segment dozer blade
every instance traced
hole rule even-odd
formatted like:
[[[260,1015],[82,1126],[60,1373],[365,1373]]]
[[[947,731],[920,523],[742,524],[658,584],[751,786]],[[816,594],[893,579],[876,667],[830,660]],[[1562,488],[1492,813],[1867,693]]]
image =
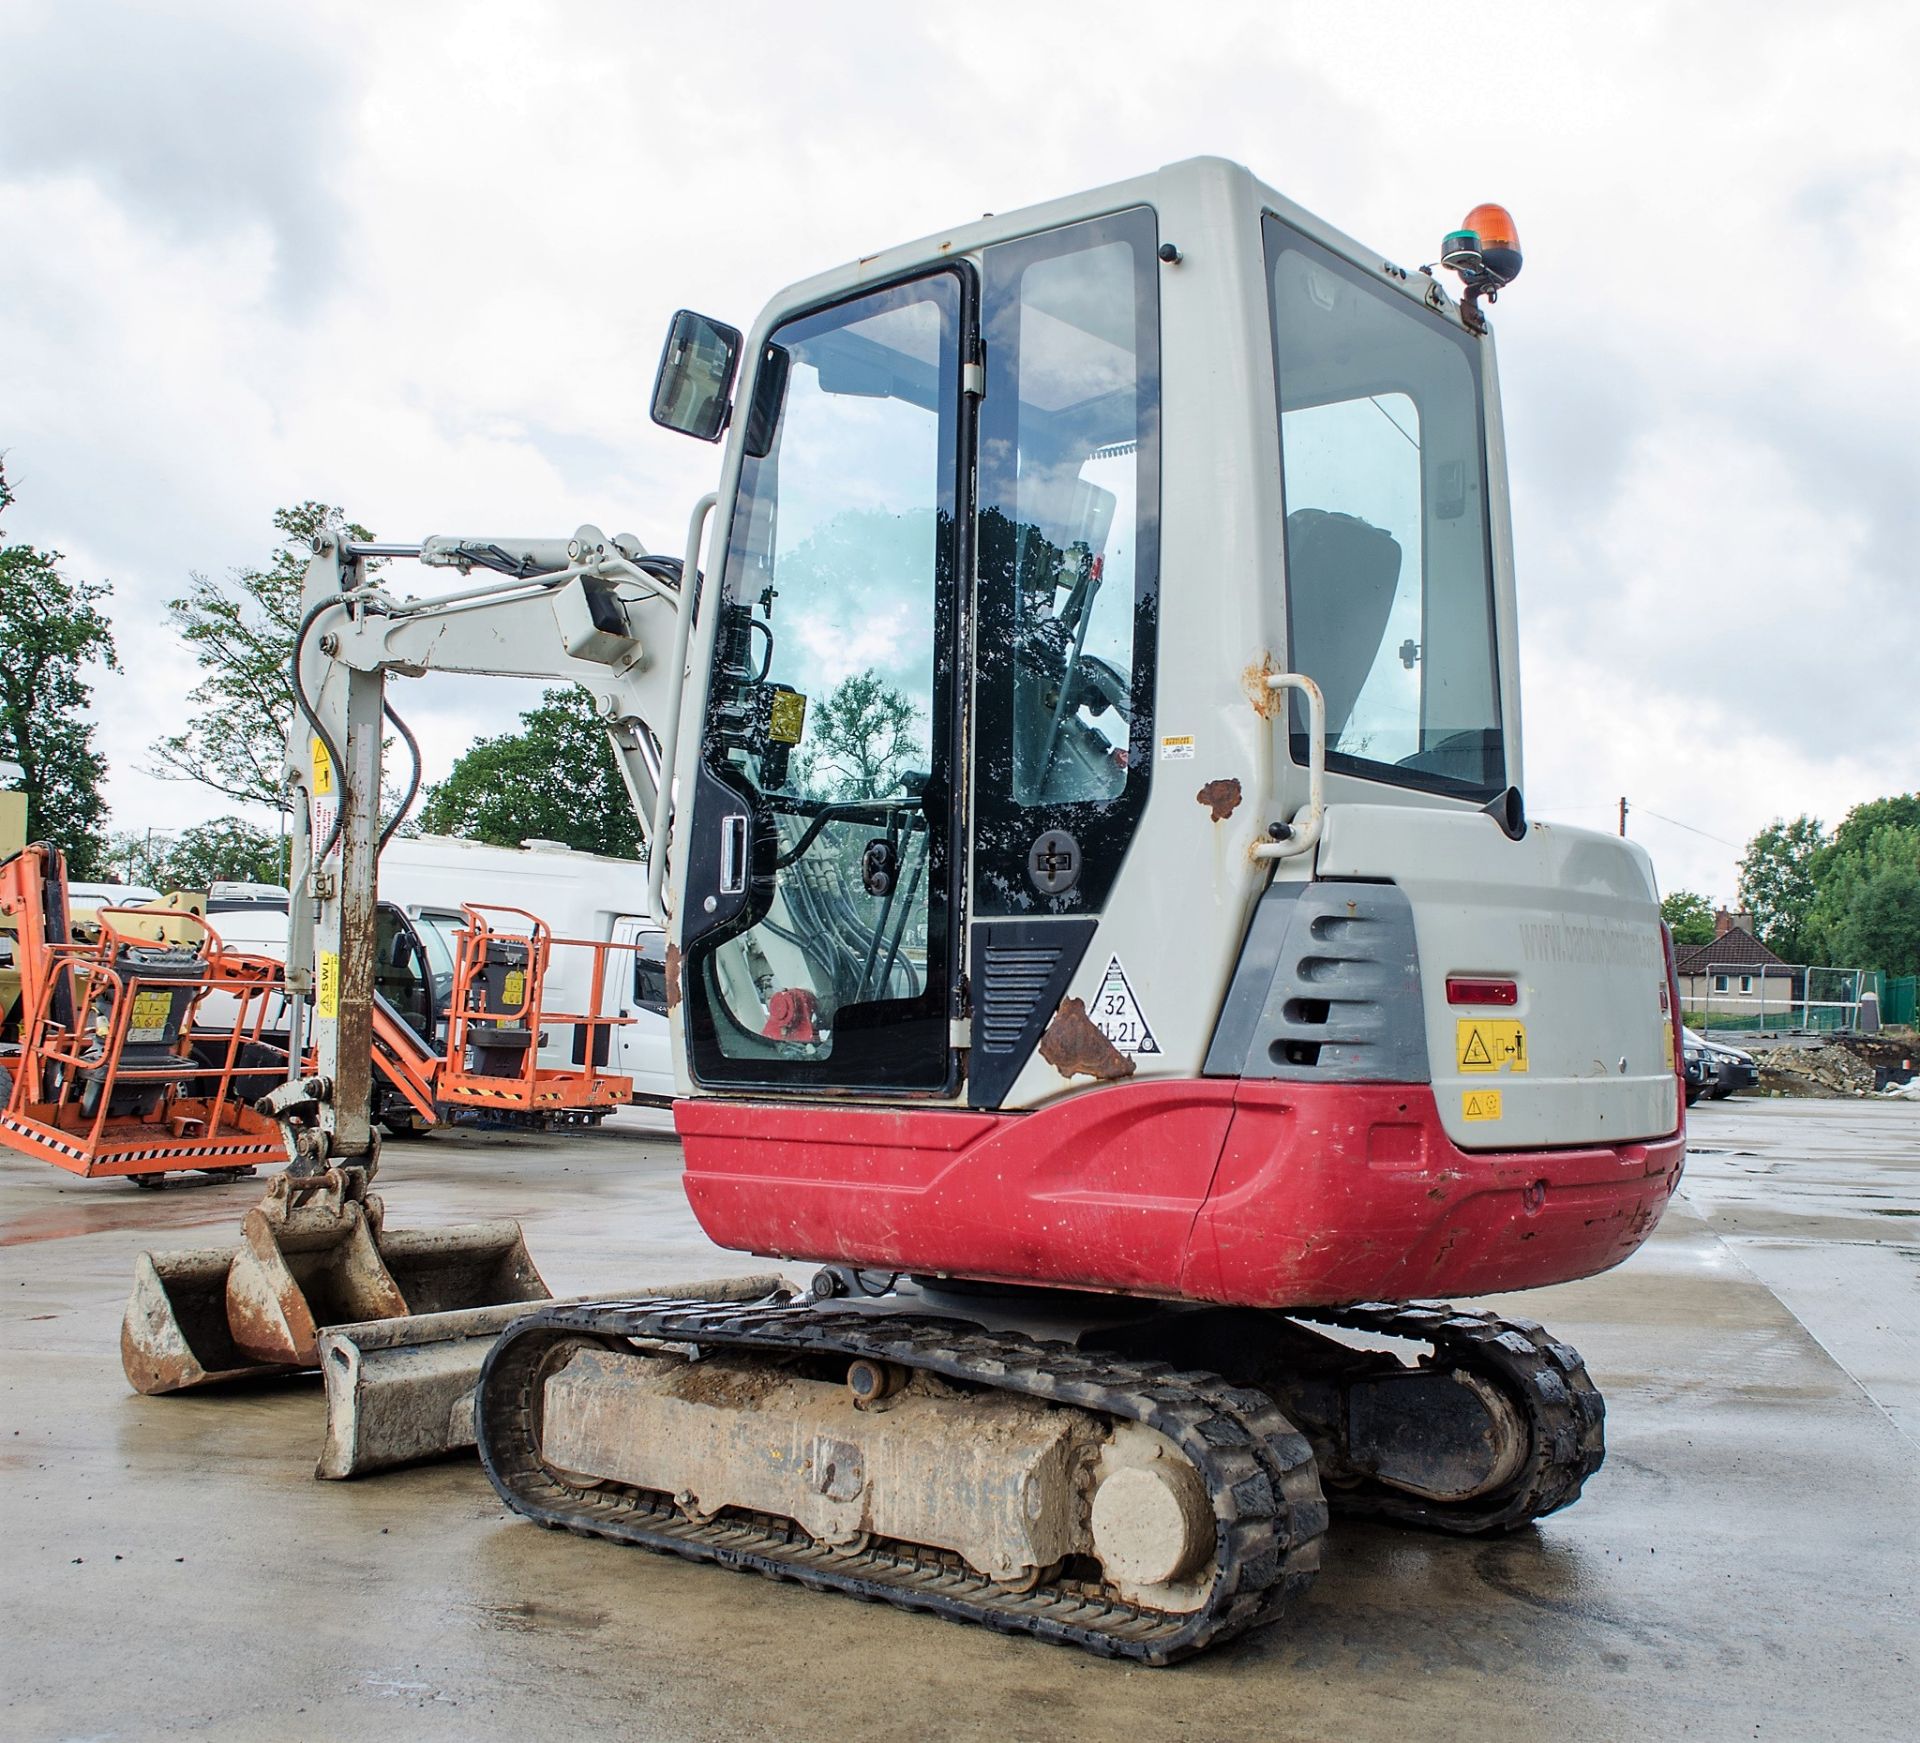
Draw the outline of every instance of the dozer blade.
[[[366,1193],[363,1172],[346,1168],[308,1177],[280,1176],[245,1219],[240,1247],[141,1256],[122,1332],[123,1368],[135,1390],[148,1394],[178,1391],[229,1379],[309,1369],[320,1364],[319,1333],[323,1327],[543,1302],[551,1295],[527,1253],[518,1223],[503,1221],[408,1231],[385,1231],[380,1198]]]
[[[483,1361],[505,1328],[530,1310],[526,1301],[462,1311],[436,1312],[325,1329],[318,1339],[327,1400],[326,1436],[315,1474],[321,1479],[341,1479],[460,1451],[475,1446],[473,1395]],[[779,1275],[754,1275],[622,1292],[622,1299],[675,1298],[720,1302],[751,1302],[785,1297],[787,1285]]]

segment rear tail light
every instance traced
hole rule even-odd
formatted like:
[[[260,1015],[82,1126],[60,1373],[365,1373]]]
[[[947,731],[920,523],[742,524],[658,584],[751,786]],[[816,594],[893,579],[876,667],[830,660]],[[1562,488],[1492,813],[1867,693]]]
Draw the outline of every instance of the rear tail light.
[[[1685,1071],[1683,1022],[1677,977],[1677,966],[1674,942],[1670,928],[1663,921],[1662,929],[1665,975],[1659,991],[1661,1013],[1669,1024],[1670,1067],[1684,1080]]]
[[[1450,1005],[1476,1005],[1515,1006],[1518,1000],[1518,984],[1514,979],[1491,978],[1448,977],[1446,982],[1447,998]]]

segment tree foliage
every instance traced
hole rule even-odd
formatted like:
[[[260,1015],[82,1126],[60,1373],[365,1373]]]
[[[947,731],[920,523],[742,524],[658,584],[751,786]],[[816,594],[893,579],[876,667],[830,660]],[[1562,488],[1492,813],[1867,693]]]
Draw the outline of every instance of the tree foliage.
[[[419,816],[421,829],[509,847],[534,838],[558,840],[578,850],[630,858],[639,856],[639,826],[605,731],[586,692],[576,687],[546,689],[539,705],[522,713],[520,731],[478,741],[456,761],[447,779],[429,788]]]
[[[291,806],[284,784],[284,757],[293,706],[288,667],[300,613],[300,589],[315,537],[325,531],[364,541],[373,535],[331,505],[310,500],[273,513],[281,541],[264,569],[234,569],[222,580],[192,572],[188,593],[168,602],[170,624],[192,650],[204,676],[188,695],[194,711],[182,731],[158,739],[152,749],[160,777],[193,780],[235,800],[287,810]]]
[[[1828,842],[1820,821],[1804,814],[1790,822],[1777,819],[1753,837],[1740,863],[1738,892],[1741,905],[1753,917],[1755,936],[1788,964],[1808,961],[1807,919],[1817,894],[1815,864]]]
[[[1715,919],[1713,909],[1707,898],[1693,891],[1681,889],[1670,892],[1661,902],[1662,916],[1671,930],[1677,946],[1690,946],[1711,943],[1715,935]]]
[[[1875,969],[1894,976],[1920,973],[1920,795],[1905,795],[1868,802],[1848,813],[1814,867],[1818,889],[1805,926],[1809,944],[1816,958],[1841,967]]]
[[[1787,961],[1876,970],[1891,975],[1920,973],[1920,792],[1873,800],[1853,808],[1829,837],[1816,820],[1803,816],[1790,823],[1777,821],[1754,837],[1741,864],[1740,899],[1753,911],[1760,939]]]
[[[112,627],[97,603],[111,594],[108,582],[73,581],[61,573],[62,553],[0,543],[0,734],[0,755],[19,763],[28,800],[28,838],[47,840],[65,852],[71,876],[84,879],[95,875],[106,852],[102,826],[106,808],[100,789],[107,763],[93,744],[94,725],[85,717],[92,690],[81,674],[88,661],[117,668]],[[0,514],[14,501],[0,464]]]
[[[276,884],[285,882],[285,846],[281,836],[231,814],[175,833],[124,833],[113,836],[109,864],[126,881],[159,889],[206,892],[215,881],[238,881]]]
[[[811,707],[804,742],[797,760],[801,788],[820,798],[855,801],[898,792],[911,759],[924,756],[913,727],[919,711],[912,701],[871,668],[847,678]]]

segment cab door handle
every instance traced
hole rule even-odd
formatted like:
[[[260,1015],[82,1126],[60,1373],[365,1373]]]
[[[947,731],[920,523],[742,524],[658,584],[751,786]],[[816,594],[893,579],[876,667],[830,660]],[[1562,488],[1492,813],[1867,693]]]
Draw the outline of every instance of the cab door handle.
[[[724,815],[721,821],[720,845],[719,894],[736,895],[744,893],[746,882],[748,817],[742,813]]]

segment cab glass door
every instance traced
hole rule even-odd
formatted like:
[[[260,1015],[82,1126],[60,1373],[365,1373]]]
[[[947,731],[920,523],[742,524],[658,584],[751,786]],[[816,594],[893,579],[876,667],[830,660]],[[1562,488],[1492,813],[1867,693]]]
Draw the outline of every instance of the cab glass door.
[[[784,322],[769,338],[751,415],[770,439],[750,429],[722,584],[684,922],[692,1070],[702,1082],[945,1090],[952,1080],[954,761],[961,522],[957,507],[966,449],[960,363],[972,317],[971,274],[956,266]]]

